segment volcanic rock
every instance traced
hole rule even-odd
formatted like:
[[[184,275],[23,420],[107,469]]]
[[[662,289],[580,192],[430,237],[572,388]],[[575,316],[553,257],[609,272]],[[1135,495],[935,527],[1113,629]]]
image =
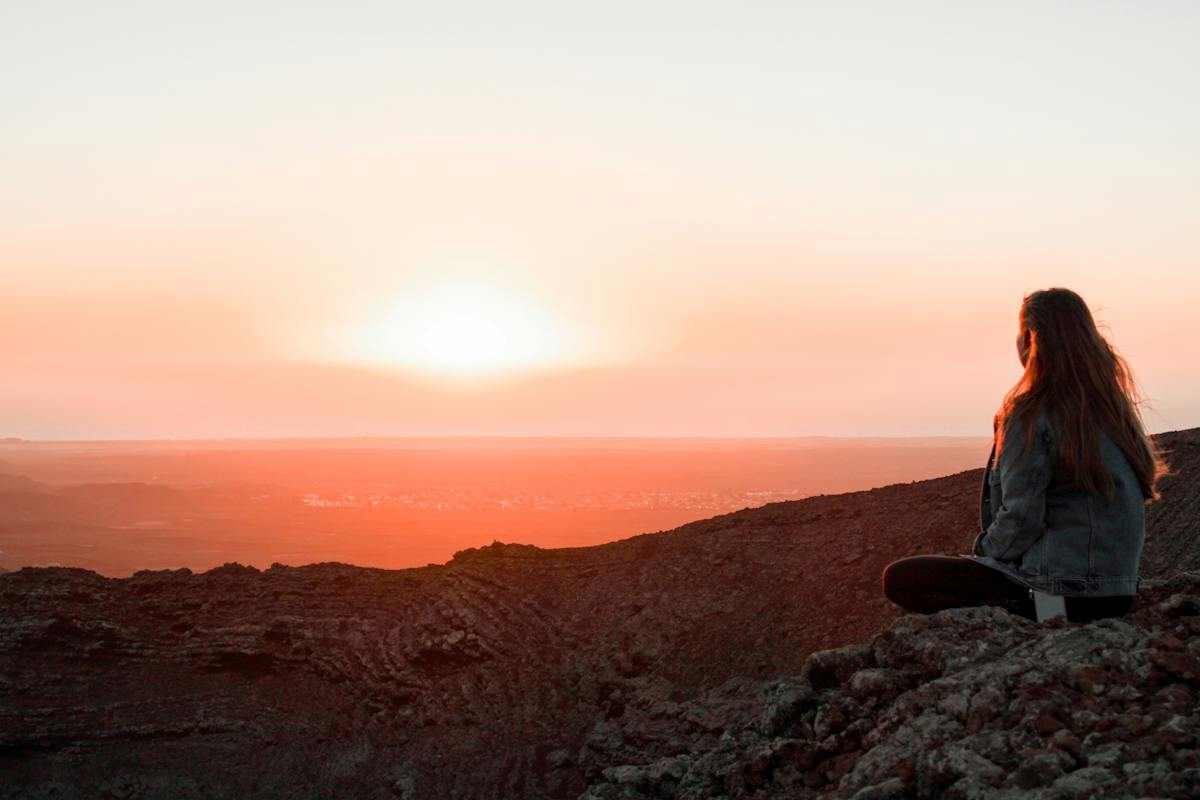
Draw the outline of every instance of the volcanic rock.
[[[197,798],[424,798],[1047,797],[1192,797],[1200,794],[1197,698],[1200,677],[1200,430],[1162,435],[1174,473],[1163,481],[1164,499],[1150,508],[1141,594],[1127,617],[1079,624],[1058,620],[1038,624],[993,607],[951,609],[931,615],[903,614],[879,594],[879,574],[890,560],[917,552],[966,553],[976,532],[980,471],[861,492],[763,506],[597,547],[554,550],[500,543],[459,553],[446,565],[384,571],[331,563],[262,570],[231,564],[206,572],[144,571],[120,580],[70,568],[27,568],[0,575],[0,798],[52,797]]]

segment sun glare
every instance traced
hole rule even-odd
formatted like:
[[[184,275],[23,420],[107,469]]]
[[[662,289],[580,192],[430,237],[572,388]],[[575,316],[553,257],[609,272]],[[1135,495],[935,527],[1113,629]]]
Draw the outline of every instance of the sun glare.
[[[561,331],[550,316],[530,299],[485,283],[455,283],[441,285],[399,299],[388,318],[366,333],[361,349],[373,361],[407,366],[438,374],[460,376],[484,376],[548,364],[561,359],[564,353]]]

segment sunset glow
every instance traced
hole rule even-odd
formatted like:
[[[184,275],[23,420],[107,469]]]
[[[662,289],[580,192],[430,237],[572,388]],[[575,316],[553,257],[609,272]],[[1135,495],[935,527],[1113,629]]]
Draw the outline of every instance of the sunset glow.
[[[1012,345],[1021,296],[1056,284],[1078,290],[1105,324],[1153,402],[1146,419],[1153,431],[1190,426],[1200,418],[1200,112],[1192,99],[1200,66],[1200,7],[1195,4],[832,4],[551,3],[343,5],[215,2],[198,5],[11,4],[0,16],[8,36],[0,57],[0,175],[0,356],[5,366],[0,435],[44,438],[362,435],[988,435],[997,402],[1019,373]]]
[[[360,333],[355,344],[357,353],[368,361],[461,377],[482,376],[554,363],[565,355],[563,337],[551,318],[530,300],[482,283],[448,283],[400,297],[388,318]]]

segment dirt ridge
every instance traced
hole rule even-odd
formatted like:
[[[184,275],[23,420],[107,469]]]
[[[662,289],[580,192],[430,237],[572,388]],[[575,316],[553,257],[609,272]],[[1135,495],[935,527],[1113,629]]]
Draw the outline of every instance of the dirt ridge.
[[[187,570],[140,572],[122,580],[70,568],[21,569],[0,576],[0,797],[220,797],[521,798],[898,796],[1002,796],[1020,785],[1066,797],[1075,785],[1134,792],[1140,779],[1095,756],[1113,743],[1104,734],[1139,714],[1154,723],[1121,745],[1183,793],[1193,786],[1194,693],[1200,680],[1191,641],[1200,595],[1194,574],[1200,567],[1200,428],[1159,436],[1175,472],[1164,481],[1164,500],[1151,507],[1142,573],[1147,587],[1128,621],[1038,627],[1000,611],[971,609],[903,616],[878,593],[878,573],[892,559],[917,552],[966,552],[976,530],[980,469],[936,479],[748,509],[596,547],[549,550],[503,543],[460,552],[445,565],[406,570],[369,569],[334,563],[260,570],[233,564],[197,574]],[[1025,720],[1021,709],[1057,710],[1062,752],[1038,761],[1047,779],[1019,772],[1036,743],[1014,732],[1052,723]],[[1091,693],[1069,682],[1081,657],[1064,641],[1102,645],[1089,659],[1112,674],[1092,684],[1132,689]],[[944,742],[927,737],[929,756],[881,757],[900,751],[903,725],[943,726]],[[1040,653],[1039,646],[1064,655],[1038,669],[1041,682],[1019,683],[1013,651]],[[1012,709],[973,724],[970,702],[990,685]],[[1078,704],[1091,697],[1090,717],[1064,719],[1058,695]],[[992,749],[951,747],[972,724]],[[1172,742],[1146,738],[1166,728],[1179,731]],[[940,689],[948,679],[961,684],[954,700]]]

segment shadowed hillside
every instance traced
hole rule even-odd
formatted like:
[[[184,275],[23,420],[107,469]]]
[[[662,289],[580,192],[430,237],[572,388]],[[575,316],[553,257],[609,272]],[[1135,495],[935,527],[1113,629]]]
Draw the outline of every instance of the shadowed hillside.
[[[232,564],[206,572],[144,572],[119,580],[76,569],[24,569],[0,576],[0,770],[6,775],[0,797],[499,797],[808,796],[938,796],[971,771],[982,787],[1046,786],[1082,771],[1103,786],[1127,751],[1091,764],[1095,732],[1133,730],[1126,744],[1176,777],[1196,770],[1194,692],[1200,684],[1200,661],[1188,642],[1200,609],[1200,587],[1188,572],[1200,568],[1200,433],[1199,429],[1159,436],[1174,471],[1151,513],[1142,573],[1149,583],[1129,620],[1038,626],[994,609],[970,609],[903,618],[879,593],[879,574],[890,560],[918,552],[965,553],[976,531],[981,470],[869,491],[767,505],[597,547],[554,550],[503,544],[461,552],[447,565],[395,571],[326,564],[260,571]],[[1033,745],[1005,733],[1023,726],[1061,745],[1031,773],[1006,784]],[[942,747],[963,733],[995,735],[993,756]],[[993,708],[1018,698],[1007,713],[977,711],[971,699],[988,684],[997,694]],[[1091,718],[1065,718],[1076,695],[1054,698],[1068,675]],[[899,751],[904,725],[919,726],[929,747]],[[1175,730],[1154,752],[1143,732]],[[1042,656],[1046,666],[1036,679],[1018,677]],[[1025,720],[1021,709],[1036,707],[1054,719]],[[866,642],[846,650],[805,659],[813,652]]]

